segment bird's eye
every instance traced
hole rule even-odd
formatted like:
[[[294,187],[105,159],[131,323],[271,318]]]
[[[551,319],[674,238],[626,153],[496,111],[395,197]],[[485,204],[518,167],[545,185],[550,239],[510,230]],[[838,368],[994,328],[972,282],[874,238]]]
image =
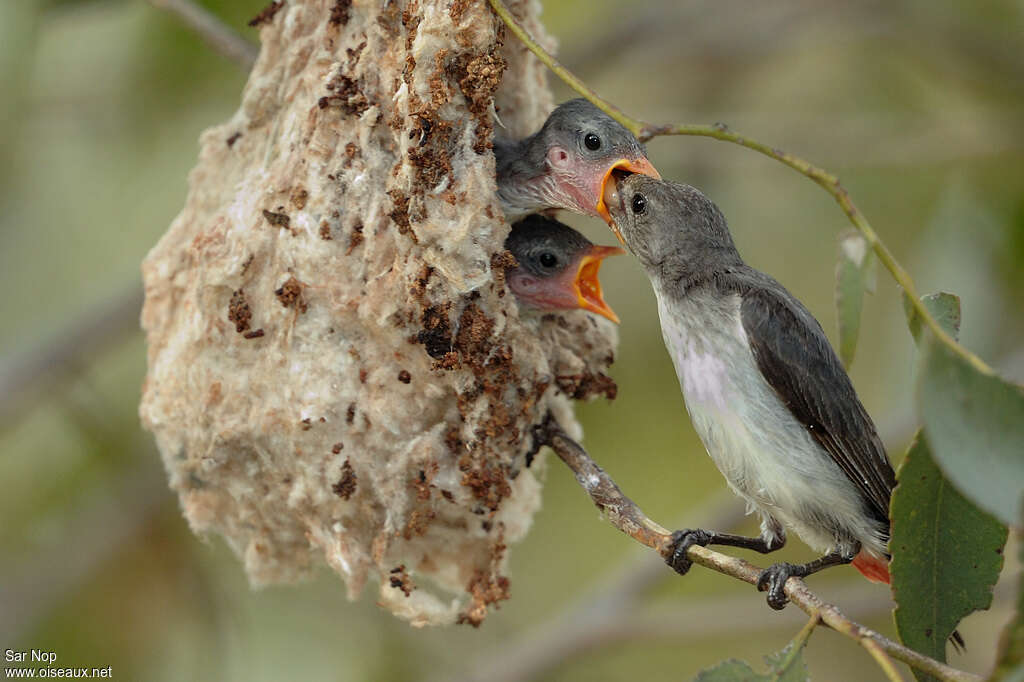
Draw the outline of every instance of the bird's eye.
[[[539,260],[542,266],[546,268],[550,268],[556,266],[558,262],[557,257],[553,253],[549,252],[544,252],[539,255]]]
[[[639,215],[645,212],[647,205],[647,200],[642,194],[638,193],[632,197],[631,205],[633,213]]]
[[[589,150],[594,151],[600,149],[601,145],[601,140],[596,134],[592,133],[588,133],[584,138],[584,144]]]

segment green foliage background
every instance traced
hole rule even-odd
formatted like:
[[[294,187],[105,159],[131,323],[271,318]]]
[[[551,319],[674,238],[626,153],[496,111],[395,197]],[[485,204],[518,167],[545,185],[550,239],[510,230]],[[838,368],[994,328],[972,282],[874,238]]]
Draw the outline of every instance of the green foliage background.
[[[503,649],[585,595],[641,550],[605,523],[560,463],[549,461],[544,507],[528,540],[511,550],[511,599],[480,628],[418,631],[380,611],[369,598],[349,604],[339,581],[325,570],[310,584],[250,592],[239,564],[219,539],[203,543],[190,534],[166,485],[151,439],[137,426],[136,407],[145,361],[140,332],[76,363],[68,380],[53,384],[44,375],[15,395],[0,395],[0,648],[55,650],[61,665],[113,666],[115,679],[297,679],[380,680],[456,679],[478,656]],[[951,290],[963,299],[962,341],[1011,379],[1024,380],[1024,88],[1024,10],[1013,0],[807,2],[560,0],[545,7],[547,27],[561,40],[561,58],[610,100],[649,121],[725,122],[735,129],[792,151],[840,175],[849,192],[924,292]],[[140,1],[8,0],[0,3],[0,286],[0,371],[7,372],[87,309],[139,285],[139,262],[181,208],[200,131],[234,111],[245,76],[171,18]],[[622,318],[617,401],[581,406],[587,447],[650,516],[667,525],[684,524],[723,492],[724,484],[692,433],[660,335],[650,286],[637,264],[620,257],[602,270],[608,300]],[[831,199],[803,177],[747,150],[703,138],[659,138],[648,149],[662,175],[700,186],[723,208],[746,260],[777,277],[809,306],[835,340],[833,288],[837,236],[848,224]],[[776,615],[745,585],[696,568],[684,581],[667,577],[643,607],[674,627],[662,634],[646,629],[575,652],[542,677],[546,680],[685,679],[727,657],[755,661],[785,645],[806,619],[794,607]],[[894,283],[880,268],[876,295],[867,297],[852,377],[895,459],[915,432],[915,352]],[[1012,612],[1019,553],[1012,541],[992,609],[961,624],[969,652],[949,659],[957,667],[984,673],[992,663],[999,631]],[[841,567],[809,580],[816,592],[849,610],[868,607],[862,622],[894,637],[887,592]],[[822,629],[803,653],[812,677],[827,680],[881,680],[873,661],[855,645]],[[204,4],[241,31],[263,0],[212,0]],[[614,243],[611,233],[595,220],[567,219],[597,242]],[[782,558],[803,561],[812,555],[794,540]]]

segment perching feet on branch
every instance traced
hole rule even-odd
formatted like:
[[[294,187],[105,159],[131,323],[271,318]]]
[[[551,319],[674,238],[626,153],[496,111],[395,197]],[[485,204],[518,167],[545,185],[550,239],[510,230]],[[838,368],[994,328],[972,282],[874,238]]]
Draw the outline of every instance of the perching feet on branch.
[[[757,580],[757,590],[762,591],[768,591],[767,602],[770,607],[776,610],[781,610],[787,605],[788,599],[784,591],[786,581],[791,577],[806,577],[823,569],[830,566],[847,564],[852,561],[856,553],[846,555],[839,552],[834,552],[805,564],[796,565],[784,562],[774,564],[762,571]]]
[[[739,547],[749,549],[765,554],[778,550],[785,545],[785,534],[780,529],[774,537],[767,539],[760,537],[750,537],[717,532],[701,529],[686,529],[675,531],[672,535],[671,549],[666,558],[666,563],[681,575],[686,575],[692,563],[687,556],[687,552],[690,547],[695,545],[704,547],[712,544]]]
[[[765,554],[778,550],[785,545],[785,534],[780,530],[777,535],[770,538],[742,536],[700,529],[685,529],[676,531],[672,535],[672,541],[665,559],[667,564],[681,575],[685,575],[693,564],[687,555],[689,548],[696,545],[704,547],[712,544],[745,548]],[[783,561],[772,565],[760,573],[756,584],[758,591],[768,591],[767,602],[770,607],[776,610],[782,610],[789,601],[784,591],[786,582],[789,577],[806,577],[827,567],[851,563],[857,551],[850,554],[835,552],[805,564],[791,564]]]

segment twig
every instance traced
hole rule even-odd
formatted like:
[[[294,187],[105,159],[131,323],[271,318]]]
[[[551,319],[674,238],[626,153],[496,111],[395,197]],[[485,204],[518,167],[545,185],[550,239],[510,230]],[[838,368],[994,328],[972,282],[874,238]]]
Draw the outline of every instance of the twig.
[[[791,647],[786,654],[785,659],[779,667],[784,669],[802,649],[806,643],[814,629],[821,623],[818,612],[810,613],[810,618],[793,639],[791,643]]]
[[[569,437],[550,415],[536,433],[541,443],[549,445],[574,473],[577,480],[608,520],[620,530],[641,543],[655,549],[664,557],[670,552],[671,534],[644,514],[634,502],[623,493],[609,475],[595,463],[581,446]],[[808,614],[818,616],[824,624],[859,643],[875,658],[879,651],[947,682],[980,682],[980,677],[948,666],[889,639],[872,630],[849,619],[836,606],[824,602],[811,591],[801,579],[793,577],[786,582],[785,592],[791,601]],[[703,547],[693,546],[688,551],[688,558],[694,563],[755,585],[762,569],[742,559],[725,555]]]
[[[862,645],[876,661],[891,682],[903,682],[903,678],[896,669],[892,661],[876,641],[869,638],[864,638],[860,641]]]
[[[187,26],[193,30],[215,51],[240,65],[247,70],[251,69],[258,55],[259,47],[241,36],[225,24],[212,13],[190,0],[148,0],[153,6],[175,15]]]
[[[706,125],[653,125],[631,117],[599,96],[590,87],[561,64],[528,34],[501,0],[488,0],[495,12],[524,45],[569,86],[632,132],[639,140],[646,141],[659,135],[680,135],[703,136],[733,143],[753,150],[775,159],[808,177],[832,195],[852,223],[862,234],[880,260],[906,294],[915,310],[927,324],[936,338],[981,373],[990,375],[994,372],[981,358],[962,346],[945,331],[923,304],[912,279],[895,258],[853,202],[847,191],[840,183],[837,177],[806,161],[784,151],[731,131],[724,124]]]
[[[45,395],[48,388],[71,370],[82,367],[90,357],[139,331],[139,316],[143,301],[142,287],[133,283],[115,296],[87,309],[84,314],[77,316],[44,341],[35,343],[20,353],[13,354],[0,363],[0,429],[13,422],[19,413],[31,406],[30,395]]]

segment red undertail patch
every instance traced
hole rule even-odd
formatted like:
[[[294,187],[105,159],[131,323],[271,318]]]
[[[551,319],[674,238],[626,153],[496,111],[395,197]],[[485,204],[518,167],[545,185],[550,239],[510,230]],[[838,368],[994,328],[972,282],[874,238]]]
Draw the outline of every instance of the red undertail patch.
[[[886,584],[890,584],[890,577],[887,560],[870,555],[862,550],[852,561],[853,566],[868,579],[872,581]]]

